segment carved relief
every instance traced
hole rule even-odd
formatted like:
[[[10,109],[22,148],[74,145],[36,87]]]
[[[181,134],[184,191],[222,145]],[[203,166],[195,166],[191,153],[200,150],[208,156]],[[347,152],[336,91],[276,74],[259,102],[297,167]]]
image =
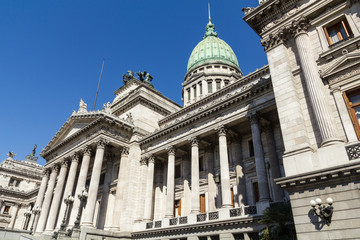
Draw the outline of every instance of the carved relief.
[[[122,155],[129,155],[129,148],[125,147],[123,147],[121,154]]]

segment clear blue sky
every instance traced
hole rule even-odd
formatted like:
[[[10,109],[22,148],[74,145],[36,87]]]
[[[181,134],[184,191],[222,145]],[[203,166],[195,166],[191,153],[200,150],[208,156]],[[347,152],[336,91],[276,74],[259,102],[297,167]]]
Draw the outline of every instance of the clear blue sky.
[[[46,161],[38,155],[71,114],[73,109],[77,110],[80,97],[88,104],[88,109],[92,108],[101,67],[102,58],[106,58],[96,109],[101,109],[103,103],[112,101],[114,97],[113,92],[122,86],[122,76],[127,70],[140,71],[147,70],[154,78],[153,83],[155,88],[171,99],[181,104],[181,87],[186,71],[187,62],[192,50],[203,37],[208,19],[207,5],[209,1],[199,0],[162,1],[156,0],[79,1],[67,0],[57,1],[4,0],[0,2],[0,74],[1,84],[0,101],[1,107],[0,130],[0,161],[7,158],[6,154],[9,150],[17,153],[16,159],[23,160],[32,150],[34,143],[38,145],[36,154],[39,158],[38,162],[43,165]],[[219,36],[231,46],[237,56],[240,67],[245,75],[268,63],[258,37],[254,32],[243,20],[242,8],[259,5],[257,0],[225,0],[219,1],[211,0],[211,17]]]

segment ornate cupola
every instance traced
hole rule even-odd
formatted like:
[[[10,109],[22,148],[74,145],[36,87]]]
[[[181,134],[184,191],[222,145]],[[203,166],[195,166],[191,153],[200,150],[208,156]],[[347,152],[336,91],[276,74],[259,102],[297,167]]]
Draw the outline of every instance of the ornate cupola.
[[[215,92],[238,79],[242,77],[242,73],[239,67],[236,56],[230,46],[226,42],[219,38],[214,25],[211,21],[209,10],[209,22],[208,22],[203,40],[199,42],[193,50],[188,61],[187,70],[183,85],[183,98],[184,106],[187,106],[205,97],[206,96]]]

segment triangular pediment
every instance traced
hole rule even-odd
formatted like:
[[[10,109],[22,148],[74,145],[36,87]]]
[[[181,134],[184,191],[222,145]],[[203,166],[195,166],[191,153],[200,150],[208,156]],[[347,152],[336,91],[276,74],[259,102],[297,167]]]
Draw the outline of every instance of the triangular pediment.
[[[321,76],[324,78],[328,78],[328,77],[339,73],[359,65],[358,67],[360,67],[360,52],[357,52],[353,53],[349,53],[343,56],[337,60],[329,67],[323,71],[322,70]]]

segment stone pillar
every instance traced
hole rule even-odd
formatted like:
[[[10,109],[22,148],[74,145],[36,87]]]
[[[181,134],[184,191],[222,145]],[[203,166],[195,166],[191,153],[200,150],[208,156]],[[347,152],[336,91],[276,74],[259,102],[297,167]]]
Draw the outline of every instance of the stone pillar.
[[[125,147],[122,149],[120,163],[117,181],[116,192],[114,209],[113,214],[112,224],[110,229],[114,231],[120,230],[120,218],[124,205],[124,201],[123,190],[125,189],[126,185],[126,179],[127,173],[126,175],[127,170],[129,150],[129,149]]]
[[[10,222],[8,228],[10,229],[14,229],[14,227],[17,216],[19,209],[21,206],[21,204],[19,203],[15,203],[15,207],[14,205],[15,209],[12,212],[12,214]]]
[[[216,129],[219,137],[219,147],[220,169],[221,185],[222,207],[224,208],[228,208],[232,207],[231,201],[230,182],[229,166],[227,140],[226,134],[226,130],[224,126],[220,126],[220,127]]]
[[[77,212],[80,206],[80,199],[77,197],[80,192],[81,194],[82,189],[85,187],[90,161],[91,153],[91,149],[88,145],[84,150],[82,161],[79,174],[75,191],[74,196],[73,211],[71,211],[70,219],[69,222],[69,226],[73,226],[76,219],[78,213]]]
[[[263,126],[266,137],[267,145],[268,149],[268,153],[270,165],[270,170],[272,178],[272,184],[274,196],[274,201],[283,201],[284,196],[284,192],[279,185],[277,185],[274,181],[274,179],[282,177],[281,176],[280,165],[278,159],[276,151],[276,145],[273,132],[273,129],[270,123],[267,123],[267,124]]]
[[[109,194],[110,190],[110,186],[112,177],[113,163],[112,155],[109,153],[110,154],[105,154],[106,162],[107,164],[104,182],[103,184],[101,202],[99,213],[99,216],[97,226],[98,229],[104,229],[106,215],[107,211]]]
[[[202,81],[202,96],[206,97],[204,96],[208,95],[208,85],[206,80],[204,78]]]
[[[202,88],[202,84],[201,83],[197,83],[199,84],[196,84],[196,96],[197,96],[195,100],[197,100],[201,98],[200,92],[200,88]]]
[[[215,211],[216,211],[216,206],[215,202],[216,192],[217,187],[214,178],[214,146],[210,144],[205,148],[205,161],[207,162],[208,178],[208,208],[210,212]]]
[[[191,144],[191,213],[199,213],[200,211],[200,202],[199,181],[199,141],[197,137],[194,137],[190,140]]]
[[[48,168],[43,171],[43,173],[44,175],[42,179],[38,194],[34,207],[34,208],[39,207],[37,208],[41,209],[44,198],[45,192],[47,185],[50,173],[50,171]],[[35,216],[33,229],[35,229],[37,228],[37,224],[39,219],[39,214]]]
[[[212,93],[213,93],[217,91],[216,85],[216,81],[214,78],[212,81]]]
[[[165,217],[168,218],[172,218],[174,215],[174,207],[175,181],[174,177],[175,171],[175,147],[171,146],[167,148],[168,154],[168,164],[167,183],[167,189],[166,208],[166,213]]]
[[[310,38],[307,32],[308,25],[305,19],[301,19],[294,24],[295,40],[301,67],[305,80],[306,85],[316,122],[319,129],[322,140],[321,146],[337,143],[341,141],[337,135],[336,127],[332,116],[330,107],[328,103],[328,99],[324,92],[324,85],[320,77],[318,68],[312,51]]]
[[[76,175],[79,161],[79,156],[76,154],[75,153],[72,157],[70,168],[67,179],[63,196],[63,199],[67,197],[68,193],[69,194],[73,196],[73,192],[75,180]],[[60,228],[60,226],[64,217],[66,206],[65,202],[62,200],[61,203],[58,220],[56,226],[56,228]],[[77,193],[75,193],[74,199],[77,199]],[[75,210],[74,207],[73,210]]]
[[[258,118],[257,114],[252,114],[248,117],[251,123],[252,138],[253,142],[256,171],[258,183],[260,199],[260,201],[269,201],[270,197],[269,191],[268,182],[266,171],[265,162],[262,144],[261,137],[260,126],[259,128]]]
[[[137,207],[138,212],[137,215],[137,222],[140,222],[144,220],[145,199],[146,191],[147,178],[146,178],[148,170],[147,166],[147,162],[148,156],[143,156],[140,161],[140,176],[144,176],[144,177],[141,177],[139,184],[138,202]]]
[[[187,89],[184,88],[183,91],[184,91],[183,98],[184,106],[187,106],[188,103],[189,93],[187,90]]]
[[[49,215],[45,230],[46,232],[50,233],[54,229],[60,206],[64,188],[67,171],[69,166],[69,162],[66,159],[62,161],[61,166],[61,167],[53,197],[49,213]]]
[[[233,160],[236,166],[235,168],[236,178],[236,189],[237,187],[236,201],[238,202],[239,206],[247,205],[247,197],[246,180],[245,175],[243,170],[244,168],[243,162],[242,157],[243,159],[241,145],[241,140],[238,136],[236,139],[233,139],[232,148],[232,152],[234,160]]]
[[[190,187],[191,177],[191,162],[188,154],[186,154],[182,156],[183,167],[182,165],[183,173],[184,183],[183,181],[184,189],[184,196],[181,200],[181,214],[184,216],[186,216],[190,214],[191,210],[191,191]]]
[[[51,172],[49,181],[47,189],[45,195],[44,200],[42,205],[39,219],[36,230],[36,233],[42,233],[44,230],[49,211],[55,185],[57,176],[59,171],[59,165],[55,164],[52,168],[52,172]]]
[[[332,90],[335,101],[343,127],[345,131],[348,142],[354,142],[358,141],[357,136],[356,134],[349,114],[343,97],[340,88],[335,88],[333,89]]]
[[[150,156],[148,159],[148,168],[146,182],[145,202],[144,217],[144,221],[151,221],[151,215],[153,207],[153,196],[154,176],[154,168],[155,158],[154,156]]]
[[[104,230],[110,230],[112,224],[114,213],[113,214],[115,203],[115,193],[114,189],[112,189],[109,194],[108,201],[108,207],[106,213],[106,217],[104,226]]]
[[[91,177],[87,202],[85,209],[84,214],[82,225],[85,226],[90,227],[94,227],[93,224],[93,220],[95,211],[95,207],[97,198],[99,184],[101,172],[102,165],[104,156],[105,146],[107,143],[106,141],[102,139],[98,141],[97,146]]]
[[[195,101],[194,94],[194,90],[193,86],[190,86],[190,101],[188,102],[193,103]]]

